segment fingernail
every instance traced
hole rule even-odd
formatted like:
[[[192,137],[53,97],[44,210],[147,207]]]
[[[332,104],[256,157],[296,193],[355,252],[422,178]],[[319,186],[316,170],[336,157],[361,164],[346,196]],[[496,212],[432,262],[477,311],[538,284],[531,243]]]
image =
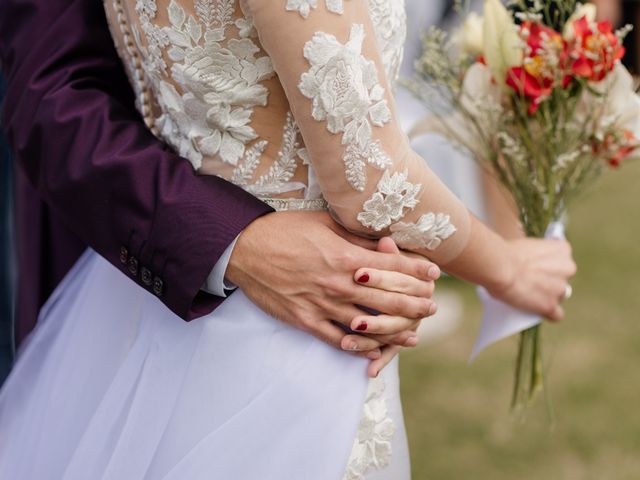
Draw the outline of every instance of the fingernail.
[[[432,303],[429,308],[429,315],[434,315],[437,311],[437,305],[434,303]]]
[[[358,344],[356,342],[352,342],[349,347],[351,351],[358,351],[359,349]]]
[[[410,338],[406,340],[405,345],[407,347],[416,347],[418,343],[418,337],[410,337]]]
[[[368,272],[363,274],[356,280],[360,283],[367,283],[370,279]]]
[[[431,266],[428,270],[428,276],[431,278],[435,279],[439,277],[440,272],[439,268],[435,266]]]
[[[366,331],[368,327],[368,323],[366,321],[362,321],[357,327],[356,330],[359,331]]]

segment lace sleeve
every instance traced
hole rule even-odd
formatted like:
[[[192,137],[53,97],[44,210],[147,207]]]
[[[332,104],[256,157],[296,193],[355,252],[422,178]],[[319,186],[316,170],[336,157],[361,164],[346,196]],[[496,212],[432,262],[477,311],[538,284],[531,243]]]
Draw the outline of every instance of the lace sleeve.
[[[240,0],[246,16],[252,18],[264,49],[270,56],[304,140],[321,188],[337,220],[350,230],[362,235],[378,237],[390,234],[401,247],[422,253],[444,264],[460,255],[469,240],[470,215],[461,203],[429,169],[426,162],[411,149],[407,136],[401,131],[373,28],[366,0]]]

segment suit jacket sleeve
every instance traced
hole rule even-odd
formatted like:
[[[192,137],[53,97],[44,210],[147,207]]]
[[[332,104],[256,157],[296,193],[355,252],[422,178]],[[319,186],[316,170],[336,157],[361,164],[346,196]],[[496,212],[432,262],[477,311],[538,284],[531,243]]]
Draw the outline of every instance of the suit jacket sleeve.
[[[144,287],[155,293],[176,314],[189,321],[211,311],[220,299],[200,290],[215,263],[240,232],[255,218],[270,211],[269,207],[237,187],[217,177],[195,175],[190,164],[172,153],[149,132],[135,111],[133,96],[110,37],[101,2],[89,0],[0,0],[0,57],[8,88],[2,118],[3,125],[18,162],[51,208],[84,242]]]

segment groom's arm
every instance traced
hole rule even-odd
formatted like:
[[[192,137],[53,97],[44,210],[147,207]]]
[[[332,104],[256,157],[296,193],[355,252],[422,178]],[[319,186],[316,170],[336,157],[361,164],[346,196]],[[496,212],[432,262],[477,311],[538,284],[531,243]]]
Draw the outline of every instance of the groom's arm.
[[[168,151],[147,129],[133,109],[133,97],[110,37],[101,2],[89,0],[1,0],[0,5],[0,58],[8,86],[3,113],[2,122],[17,159],[46,202],[77,236],[141,285],[158,295],[169,308],[184,319],[196,318],[212,310],[220,299],[200,291],[216,262],[241,231],[252,221],[271,209],[242,190],[216,177],[195,175],[189,163]]]

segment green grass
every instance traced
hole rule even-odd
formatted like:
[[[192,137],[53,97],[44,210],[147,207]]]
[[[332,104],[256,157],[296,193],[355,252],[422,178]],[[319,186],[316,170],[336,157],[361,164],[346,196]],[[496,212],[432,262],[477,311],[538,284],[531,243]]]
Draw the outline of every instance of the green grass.
[[[551,430],[543,398],[539,398],[522,421],[508,413],[517,341],[508,339],[486,350],[472,366],[467,365],[467,359],[478,327],[481,310],[473,287],[450,279],[440,282],[440,288],[454,289],[463,296],[465,305],[465,324],[456,334],[439,344],[404,353],[401,360],[402,393],[412,458],[414,480],[476,479],[505,480],[623,480],[640,479],[640,219],[637,185],[640,181],[640,163],[636,162],[609,174],[591,191],[571,207],[569,233],[580,272],[573,281],[574,296],[566,305],[567,319],[559,325],[544,325],[544,347],[550,370],[547,379],[557,418],[555,428]]]

